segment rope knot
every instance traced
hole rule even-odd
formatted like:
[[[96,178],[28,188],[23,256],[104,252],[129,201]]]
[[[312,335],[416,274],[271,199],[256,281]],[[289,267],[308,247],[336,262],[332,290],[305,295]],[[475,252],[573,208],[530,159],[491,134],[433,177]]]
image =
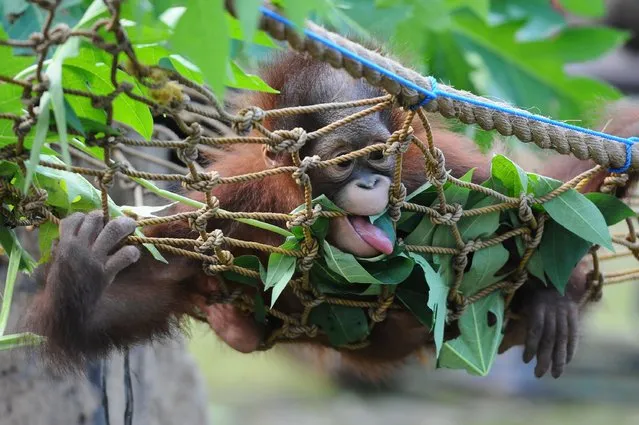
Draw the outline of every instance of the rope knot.
[[[603,193],[611,194],[618,188],[626,186],[627,182],[628,182],[629,178],[628,174],[621,174],[613,173],[606,177],[603,182],[601,186],[600,191]]]
[[[13,129],[16,134],[16,136],[20,137],[24,137],[28,134],[35,123],[35,119],[34,121],[33,118],[27,116],[21,117],[19,121],[15,123]]]
[[[425,170],[426,176],[428,180],[432,183],[437,186],[441,186],[446,183],[448,175],[445,166],[445,158],[443,152],[438,148],[434,148],[433,152],[432,150],[433,157],[432,159],[428,158],[426,159]]]
[[[311,169],[317,166],[321,163],[321,158],[317,155],[312,156],[303,158],[297,170],[293,172],[292,176],[298,185],[306,185],[310,183],[310,179],[307,173],[309,169]]]
[[[187,174],[186,179],[183,183],[183,186],[188,189],[194,191],[205,192],[209,192],[220,183],[221,179],[220,174],[216,171],[211,171],[207,173],[199,173],[192,177],[191,173]]]
[[[301,211],[293,215],[293,219],[286,222],[286,224],[289,229],[293,227],[301,226],[306,227],[311,227],[316,221],[320,214],[322,210],[322,206],[320,204],[316,204],[313,208],[311,215],[309,217],[306,210]]]
[[[208,206],[198,210],[198,216],[195,218],[189,218],[189,226],[199,233],[206,233],[207,226],[210,219],[214,218],[217,212],[219,206],[218,202],[218,207],[214,208]]]
[[[28,40],[34,45],[34,49],[39,52],[42,49],[45,38],[42,32],[34,32],[29,36]]]
[[[463,207],[459,204],[456,203],[452,204],[446,205],[446,212],[442,214],[436,209],[432,209],[430,217],[431,222],[436,225],[446,225],[451,226],[458,222],[462,218],[463,214]]]
[[[201,126],[198,122],[194,122],[189,126],[190,133],[188,137],[183,141],[188,145],[186,147],[177,150],[177,156],[184,164],[188,164],[196,161],[198,157],[198,151],[197,146],[201,141],[203,131]]]
[[[258,107],[252,106],[239,111],[237,118],[234,121],[232,125],[233,130],[240,136],[247,136],[251,132],[253,127],[255,123],[261,122],[265,118],[265,113],[262,109]]]
[[[532,209],[532,205],[535,199],[534,195],[530,194],[522,193],[519,200],[519,207],[518,214],[520,219],[525,223],[532,221],[534,217]]]
[[[63,23],[59,24],[50,31],[48,35],[49,40],[54,44],[58,44],[59,45],[64,43],[68,40],[71,35],[71,28],[66,24]]]
[[[465,242],[464,248],[463,246],[460,251],[457,255],[453,257],[453,267],[455,271],[459,273],[463,273],[466,268],[468,264],[468,255],[475,249],[476,242],[472,240]]]
[[[315,239],[311,239],[311,240],[307,242],[302,244],[301,250],[304,255],[300,260],[298,264],[300,271],[305,272],[309,271],[313,266],[314,261],[318,253],[319,249],[319,244]]]
[[[390,294],[385,296],[381,296],[376,307],[369,309],[369,315],[372,321],[378,323],[383,322],[387,317],[387,312],[389,308],[390,308],[394,301],[394,294]]]
[[[107,190],[112,187],[113,183],[114,176],[119,172],[127,168],[123,163],[117,161],[113,161],[101,176],[96,177],[97,182],[101,189]]]
[[[223,232],[219,229],[214,229],[211,233],[207,235],[207,239],[205,241],[201,236],[197,238],[198,245],[196,245],[196,250],[202,253],[214,251],[215,249],[223,246],[224,242],[224,237]]]
[[[293,153],[299,151],[306,143],[308,136],[304,129],[298,127],[291,130],[276,130],[269,135],[269,138],[275,145],[268,145],[269,151],[275,153]]]
[[[386,145],[384,149],[384,155],[395,155],[402,154],[406,153],[410,146],[414,138],[414,130],[410,126],[406,132],[402,132],[402,130],[397,131],[387,140]]]
[[[399,220],[401,216],[401,209],[404,204],[407,192],[406,188],[403,183],[400,183],[396,190],[392,190],[389,197],[389,203],[388,210],[390,218],[395,222]]]

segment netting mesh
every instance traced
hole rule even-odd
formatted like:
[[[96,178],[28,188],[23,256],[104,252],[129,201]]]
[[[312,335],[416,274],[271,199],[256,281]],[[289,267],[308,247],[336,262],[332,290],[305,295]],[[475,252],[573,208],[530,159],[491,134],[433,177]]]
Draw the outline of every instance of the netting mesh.
[[[321,246],[311,228],[319,218],[339,217],[344,213],[323,210],[312,198],[312,184],[308,176],[308,170],[332,166],[377,152],[395,157],[395,168],[390,193],[388,215],[396,225],[407,212],[429,217],[433,226],[447,228],[451,243],[446,246],[401,244],[406,252],[444,256],[450,259],[453,272],[448,298],[448,322],[458,319],[469,305],[496,292],[505,294],[507,306],[515,291],[529,278],[527,266],[541,240],[548,215],[534,207],[552,200],[566,191],[584,184],[602,168],[597,166],[541,197],[525,194],[519,197],[511,197],[492,189],[453,176],[447,171],[442,153],[433,137],[425,110],[420,107],[407,110],[403,126],[384,143],[375,144],[334,158],[300,157],[300,148],[344,125],[366,116],[397,105],[397,96],[392,94],[360,101],[268,110],[251,107],[235,113],[225,110],[208,89],[169,69],[144,64],[138,59],[119,18],[119,2],[107,2],[110,17],[96,20],[88,29],[71,29],[64,25],[51,26],[58,3],[39,2],[47,17],[41,32],[33,34],[28,40],[0,40],[0,46],[31,49],[37,59],[35,70],[23,77],[0,74],[0,81],[22,91],[23,113],[0,113],[0,120],[10,126],[14,139],[0,149],[0,160],[17,164],[24,174],[29,166],[30,149],[34,146],[44,94],[53,92],[44,64],[49,52],[76,36],[103,51],[110,63],[110,91],[99,94],[90,90],[60,87],[64,96],[89,99],[91,107],[106,112],[106,127],[115,127],[114,104],[117,99],[125,98],[149,108],[154,117],[169,117],[187,137],[180,139],[155,138],[140,140],[103,130],[82,134],[69,127],[69,133],[88,147],[99,147],[101,160],[88,158],[73,144],[69,147],[80,159],[90,161],[91,166],[72,165],[35,158],[41,167],[93,177],[100,194],[100,205],[106,217],[110,216],[109,190],[116,175],[143,184],[147,181],[179,182],[187,189],[204,193],[204,202],[191,201],[194,211],[162,217],[138,218],[139,227],[185,220],[198,235],[196,239],[162,238],[131,236],[127,242],[133,244],[153,244],[158,250],[202,261],[206,273],[220,277],[225,271],[260,280],[260,271],[238,265],[230,251],[234,248],[245,248],[268,253],[277,253],[297,258],[296,274],[286,286],[297,296],[304,307],[302,314],[289,315],[270,307],[263,307],[266,314],[279,319],[283,324],[264,341],[264,349],[280,341],[315,335],[322,331],[308,320],[314,308],[327,304],[365,309],[371,327],[384,320],[389,309],[406,309],[405,305],[398,301],[391,286],[383,284],[377,295],[341,296],[322,293],[310,278],[312,268],[321,256]],[[214,187],[256,180],[279,174],[290,175],[304,192],[304,206],[293,213],[266,211],[225,211],[211,191]],[[203,171],[196,162],[199,150],[245,143],[265,145],[271,152],[290,154],[293,164],[249,174],[222,177],[215,171]],[[1,214],[5,226],[38,226],[47,222],[58,223],[60,218],[45,189],[35,180],[25,195],[5,173],[0,173]],[[459,290],[471,255],[479,251],[518,238],[523,243],[518,267],[503,279],[470,293]],[[226,236],[220,229],[207,232],[207,225],[212,219],[280,222],[290,229],[301,228],[299,249],[272,246]],[[639,277],[639,269],[604,274],[600,266],[601,260],[631,255],[639,260],[639,247],[633,218],[628,218],[628,233],[615,235],[613,241],[626,249],[612,255],[597,256],[597,246],[590,250],[594,265],[582,303],[599,298],[602,284],[633,280]],[[401,181],[403,155],[412,144],[423,154],[426,174],[435,202],[427,205],[411,202]],[[315,131],[268,129],[262,124],[266,119],[333,109],[351,109],[355,106],[359,111]],[[141,148],[156,147],[174,150],[184,167],[169,165],[176,173],[154,173],[135,169],[120,157],[141,154],[130,147]],[[463,219],[512,210],[520,222],[520,227],[499,230],[486,237],[466,238],[459,224]],[[220,293],[210,294],[210,303],[232,303],[247,311],[256,310],[255,299],[242,291],[222,285]],[[447,189],[453,186],[481,194],[492,200],[485,205],[467,209],[448,199]],[[234,134],[216,135],[203,129],[203,122],[230,122]],[[627,176],[614,174],[607,179],[602,191],[609,191],[626,182]],[[411,125],[415,122],[426,128],[427,139],[415,137]],[[127,79],[121,78],[124,70],[148,91],[143,94]],[[209,108],[184,100],[187,92],[208,104]],[[365,338],[343,346],[355,349],[368,344]],[[287,235],[286,228],[270,226],[271,230]],[[108,41],[107,33],[114,36],[114,42]],[[323,58],[330,61],[330,52]]]

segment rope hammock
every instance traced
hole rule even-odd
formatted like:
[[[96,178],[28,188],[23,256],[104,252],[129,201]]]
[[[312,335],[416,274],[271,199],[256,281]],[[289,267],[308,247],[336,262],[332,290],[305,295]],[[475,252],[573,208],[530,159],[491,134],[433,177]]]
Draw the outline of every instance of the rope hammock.
[[[107,195],[116,175],[129,180],[158,195],[194,206],[194,211],[162,217],[147,215],[136,219],[139,227],[186,220],[200,237],[191,239],[145,237],[139,232],[127,239],[129,244],[142,244],[158,258],[165,252],[200,260],[206,272],[227,281],[262,287],[257,297],[226,288],[210,296],[210,303],[232,303],[262,319],[273,317],[282,324],[263,342],[263,350],[283,341],[325,332],[333,345],[354,350],[367,346],[370,330],[385,319],[389,309],[408,309],[434,330],[443,366],[456,367],[445,345],[465,344],[463,323],[461,340],[443,341],[443,326],[471,319],[464,313],[473,308],[497,316],[498,327],[483,326],[482,337],[489,342],[473,349],[495,352],[513,294],[540,266],[538,249],[549,226],[559,233],[558,219],[542,207],[577,189],[603,168],[612,172],[601,189],[605,193],[626,182],[627,172],[639,170],[637,138],[626,139],[556,121],[439,84],[387,58],[309,22],[304,33],[297,32],[288,20],[263,7],[260,28],[277,40],[286,41],[291,48],[310,55],[388,92],[385,96],[358,101],[269,110],[251,107],[234,114],[224,108],[209,89],[172,70],[140,62],[120,21],[119,2],[104,1],[109,14],[83,29],[51,24],[59,2],[43,10],[47,16],[43,29],[26,40],[0,40],[0,46],[31,49],[37,58],[36,66],[19,76],[0,74],[0,81],[22,91],[23,113],[0,113],[0,120],[11,127],[15,142],[0,145],[0,161],[4,161],[0,179],[1,220],[4,226],[39,226],[54,230],[62,215],[73,209],[73,203],[60,202],[58,179],[81,187],[77,175],[95,178],[97,189],[74,188],[83,201],[91,202],[108,216],[123,214]],[[446,170],[443,156],[431,132],[426,113],[436,113],[477,126],[585,160],[591,159],[599,166],[542,193],[524,190],[520,193],[471,183],[469,176],[454,177]],[[388,211],[375,222],[405,236],[397,245],[402,254],[367,264],[324,243],[321,232],[328,219],[345,215],[325,198],[313,199],[308,171],[315,167],[329,167],[375,152],[397,158]],[[386,141],[330,159],[299,156],[299,148],[341,126],[398,104],[408,111],[403,127]],[[258,180],[278,174],[290,175],[304,191],[305,203],[291,213],[223,210],[211,191],[216,186]],[[108,57],[110,90],[100,92],[51,85],[51,72],[63,62],[55,55],[46,66],[47,54],[57,46],[56,54],[74,39],[86,40]],[[272,151],[290,153],[294,165],[243,175],[222,177],[214,171],[205,173],[196,162],[198,151],[243,143],[264,144]],[[49,103],[62,96],[85,100],[93,109],[106,111],[106,126],[99,131],[83,132],[71,125],[67,130],[74,140],[59,145],[90,166],[65,164],[44,144],[48,129],[61,130],[58,113],[54,108],[55,127],[48,119]],[[582,303],[600,299],[603,284],[639,279],[639,269],[604,274],[600,262],[631,255],[639,260],[639,244],[634,226],[635,214],[626,214],[627,234],[612,234],[612,242],[624,248],[615,254],[598,255],[599,244],[591,240],[583,254],[590,253],[593,267]],[[129,104],[144,105],[156,117],[169,116],[187,137],[180,139],[156,126],[155,137],[143,140],[126,137],[116,131],[117,100],[125,98]],[[261,124],[264,119],[326,110],[355,108],[359,111],[315,131],[268,129]],[[212,219],[235,220],[285,235],[288,242],[278,247],[228,237],[218,229],[207,233],[207,224]],[[169,165],[175,173],[153,173],[134,169],[125,157],[142,154],[132,148],[160,147],[174,150],[185,167]],[[516,270],[498,277],[499,264],[478,282],[471,263],[482,253],[502,258],[506,241],[515,240],[520,257]],[[413,144],[423,153],[428,184],[409,194],[401,183],[402,154]],[[274,279],[272,270],[251,257],[234,258],[229,249],[239,247],[265,252],[287,264],[292,271],[286,279]],[[265,291],[281,292],[285,287],[293,291],[305,308],[301,315],[288,315],[264,303]],[[428,305],[417,305],[402,283],[416,269],[422,274],[424,295],[428,294]],[[179,182],[186,188],[205,193],[204,204],[160,189],[150,182]],[[335,317],[353,322],[350,331],[342,334],[327,323]],[[205,130],[205,122],[230,123],[234,134]],[[424,141],[413,135],[411,124],[417,119],[428,132]],[[478,365],[467,359],[464,368],[474,373],[485,374],[490,365]],[[358,278],[337,272],[341,263],[358,267]],[[207,103],[207,107],[184,101],[183,93]],[[159,96],[167,87],[178,92],[167,101]],[[122,78],[126,70],[146,92],[138,91],[130,78]],[[342,289],[318,284],[326,280],[343,284]],[[499,226],[500,215],[507,216],[511,227]],[[371,272],[377,267],[392,271],[385,275]],[[502,156],[503,166],[517,167]],[[167,162],[141,155],[161,165]],[[287,225],[280,227],[263,221],[274,221]],[[29,186],[25,193],[18,183]]]

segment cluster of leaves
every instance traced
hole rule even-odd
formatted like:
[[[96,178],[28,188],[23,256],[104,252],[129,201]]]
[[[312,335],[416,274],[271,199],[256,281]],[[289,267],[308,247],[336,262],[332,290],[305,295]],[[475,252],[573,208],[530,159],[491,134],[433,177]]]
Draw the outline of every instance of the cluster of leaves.
[[[501,340],[504,315],[504,299],[499,290],[469,305],[459,320],[460,337],[445,342],[444,336],[449,308],[448,295],[455,277],[451,255],[422,254],[408,251],[406,245],[457,248],[450,226],[433,224],[429,216],[414,212],[404,212],[395,227],[386,213],[370,218],[371,223],[384,231],[394,243],[394,253],[373,258],[358,258],[331,245],[326,239],[329,218],[319,218],[310,229],[321,246],[320,255],[310,272],[311,283],[321,294],[368,299],[380,294],[383,288],[392,293],[425,326],[431,330],[435,342],[439,367],[464,369],[473,374],[484,375],[489,371]],[[598,193],[582,194],[572,188],[549,201],[534,206],[535,212],[544,212],[548,217],[542,239],[527,266],[527,272],[563,293],[574,268],[594,243],[613,250],[608,226],[635,215],[632,210],[614,196]],[[458,289],[463,296],[469,297],[493,284],[506,279],[520,261],[525,248],[522,236],[516,236],[513,250],[506,247],[509,241],[474,251]],[[370,333],[365,309],[323,304],[312,311],[308,321],[320,327],[335,347],[364,340]],[[563,184],[548,177],[525,172],[506,157],[499,155],[492,160],[491,178],[482,185],[504,195],[516,197],[526,193],[541,198]],[[508,230],[521,227],[523,223],[512,209],[461,218],[457,225],[463,241],[488,240]],[[271,306],[275,303],[296,271],[297,258],[274,252],[264,267],[256,257],[239,257],[236,264],[259,271],[266,290],[271,290]],[[493,197],[448,182],[443,189],[447,202],[459,204],[465,209],[480,208],[500,203]],[[407,197],[410,202],[425,206],[439,203],[435,187],[425,184]],[[294,227],[291,235],[281,248],[300,250],[305,239],[301,227]],[[325,211],[342,211],[322,195],[313,201]],[[261,282],[228,272],[226,278],[255,286]],[[260,298],[256,317],[264,317],[263,302]],[[472,170],[461,179],[470,182]]]
[[[110,78],[112,56],[80,37],[72,37],[50,53],[44,69],[49,82],[49,90],[42,96],[37,124],[25,138],[24,147],[30,151],[30,159],[25,161],[26,173],[15,162],[0,160],[0,177],[27,194],[29,186],[44,190],[49,194],[45,205],[56,215],[63,217],[73,212],[93,210],[101,206],[101,193],[82,175],[37,165],[40,160],[59,164],[70,163],[68,150],[70,145],[99,160],[104,160],[102,149],[85,145],[85,138],[90,135],[117,134],[118,130],[106,125],[106,111],[94,108],[89,98],[65,95],[62,88],[73,89],[99,95],[109,94],[115,89]],[[197,25],[182,18],[184,7],[168,7],[161,18],[146,26],[145,15],[135,22],[129,19],[139,15],[138,2],[124,2],[121,21],[130,35],[134,51],[141,63],[176,71],[195,82],[203,83],[205,74],[199,67],[175,52],[187,33],[193,42],[192,27],[209,27],[202,22]],[[0,317],[0,350],[33,342],[32,335],[3,335],[18,270],[32,272],[38,263],[22,248],[14,231],[0,218],[0,249],[10,257]],[[2,20],[0,39],[26,40],[33,32],[41,31],[47,13],[33,3],[22,0],[9,0],[0,4]],[[63,0],[55,16],[54,24],[64,23],[75,29],[89,29],[99,19],[109,17],[103,1]],[[151,138],[154,120],[147,106],[121,94],[113,102],[114,120],[129,127],[145,138]],[[23,79],[36,72],[35,55],[27,48],[0,48],[1,75]],[[246,73],[229,57],[224,57],[226,73],[222,80],[228,87],[275,92],[258,77]],[[23,114],[22,87],[4,82],[0,87],[0,113]],[[48,260],[52,242],[58,235],[58,227],[46,221],[39,228],[40,264]],[[239,21],[220,10],[205,8],[207,13],[215,13],[230,30],[229,40],[244,40]],[[122,70],[117,71],[117,81],[132,83],[134,94],[151,98],[155,95],[150,89]],[[0,120],[0,149],[17,143],[12,120]],[[162,190],[143,178],[136,181],[159,194],[178,201],[190,201]],[[276,46],[265,33],[254,32],[253,42],[272,47]],[[109,199],[109,210],[113,217],[123,215],[122,208]],[[101,28],[100,35],[108,42],[116,42],[113,34]],[[151,245],[145,245],[159,261],[165,261],[161,254]],[[3,199],[2,208],[12,211],[16,207],[7,199]],[[77,136],[69,137],[68,128],[74,129]],[[179,22],[188,22],[182,29],[175,27]],[[127,63],[122,53],[119,63]]]

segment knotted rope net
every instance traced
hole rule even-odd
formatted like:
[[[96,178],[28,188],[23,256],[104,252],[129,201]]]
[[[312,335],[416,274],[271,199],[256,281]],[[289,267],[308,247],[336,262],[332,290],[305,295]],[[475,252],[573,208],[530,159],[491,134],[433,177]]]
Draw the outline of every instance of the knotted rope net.
[[[301,314],[285,314],[262,300],[226,286],[210,296],[210,303],[232,303],[262,318],[275,318],[280,324],[263,343],[264,350],[282,341],[325,332],[342,348],[358,349],[367,345],[370,330],[385,319],[389,309],[409,309],[434,328],[460,320],[468,309],[490,298],[492,303],[484,308],[503,316],[516,290],[528,280],[546,228],[553,223],[543,206],[584,184],[604,167],[620,169],[606,180],[602,192],[610,192],[627,180],[625,172],[639,169],[638,147],[624,140],[544,121],[525,112],[441,85],[351,41],[310,23],[307,36],[293,30],[283,19],[266,10],[259,26],[277,40],[284,40],[294,49],[308,54],[386,91],[385,96],[357,101],[268,110],[251,107],[234,114],[226,110],[208,88],[171,69],[144,63],[138,58],[120,18],[120,1],[104,1],[108,13],[80,29],[52,23],[60,2],[36,2],[47,16],[41,31],[24,40],[0,40],[2,48],[30,49],[37,60],[29,73],[0,76],[1,85],[19,94],[22,112],[0,112],[0,120],[10,141],[0,144],[0,196],[3,227],[58,225],[61,215],[72,210],[74,204],[61,202],[50,179],[71,181],[71,174],[93,178],[97,196],[88,189],[78,192],[85,209],[100,207],[108,217],[122,213],[108,196],[115,177],[164,197],[167,193],[150,182],[178,182],[186,188],[204,193],[204,203],[181,198],[195,210],[163,217],[146,216],[136,219],[139,227],[186,220],[198,235],[198,239],[144,237],[140,234],[129,237],[127,242],[202,261],[205,272],[227,281],[259,283],[264,294],[269,271],[233,257],[231,248],[249,248],[292,260],[295,274],[270,286],[291,289],[305,308]],[[402,283],[377,277],[378,285],[363,286],[360,292],[328,290],[314,279],[326,270],[338,281],[348,285],[348,276],[335,277],[334,263],[325,259],[327,247],[315,227],[318,222],[345,214],[313,199],[309,169],[333,166],[375,152],[396,157],[387,216],[393,228],[406,237],[396,242],[402,258],[421,266],[431,290],[427,314],[427,306],[414,306],[408,296],[402,296]],[[452,118],[563,153],[594,160],[598,166],[541,194],[526,192],[515,194],[451,175],[428,123],[427,112]],[[299,149],[343,125],[398,104],[408,111],[403,126],[386,141],[333,158],[300,157]],[[304,204],[292,213],[223,210],[211,190],[218,186],[257,180],[278,174],[290,175],[304,192]],[[109,68],[103,91],[53,85],[50,70],[57,64],[55,54],[47,66],[49,53],[62,48],[75,38],[91,44],[105,54],[102,59]],[[199,151],[244,143],[265,144],[270,151],[289,154],[294,164],[249,174],[222,177],[214,171],[205,172],[196,162]],[[638,279],[639,268],[605,274],[600,262],[622,256],[639,256],[634,214],[624,217],[629,232],[612,236],[612,242],[622,248],[615,254],[598,255],[599,244],[587,244],[593,265],[582,304],[599,299],[603,285]],[[67,144],[46,133],[59,134],[59,122],[43,118],[58,95],[74,99],[84,99],[86,106],[105,113],[105,126],[85,131],[70,124],[67,130],[72,140]],[[155,117],[169,117],[186,137],[182,138],[156,122],[153,137],[143,140],[115,131],[121,99],[128,105],[143,105]],[[310,133],[301,128],[268,130],[262,123],[266,119],[332,109],[357,109],[355,113]],[[287,236],[292,243],[277,247],[229,237],[219,229],[207,232],[207,223],[211,220],[239,220]],[[504,242],[516,241],[520,257],[517,267],[497,277],[498,266],[478,286],[472,263],[482,251],[501,256]],[[401,182],[403,155],[411,144],[422,152],[428,185],[409,195]],[[360,312],[367,321],[348,337],[336,335],[325,317],[343,317],[343,309]],[[135,169],[125,158],[132,155],[171,168],[174,173],[156,173]],[[141,153],[139,149],[154,147],[174,150],[182,167]],[[66,164],[55,157],[65,149],[88,165]],[[439,264],[440,296],[435,299],[431,269]],[[411,126],[417,120],[427,131],[425,141],[414,135]],[[509,213],[510,227],[501,226],[497,217]],[[29,174],[33,176],[26,192],[19,187]],[[55,151],[41,145],[45,141],[62,149]],[[263,221],[278,222],[284,226],[268,225]],[[433,239],[446,242],[438,246]],[[490,222],[488,230],[481,225]]]

